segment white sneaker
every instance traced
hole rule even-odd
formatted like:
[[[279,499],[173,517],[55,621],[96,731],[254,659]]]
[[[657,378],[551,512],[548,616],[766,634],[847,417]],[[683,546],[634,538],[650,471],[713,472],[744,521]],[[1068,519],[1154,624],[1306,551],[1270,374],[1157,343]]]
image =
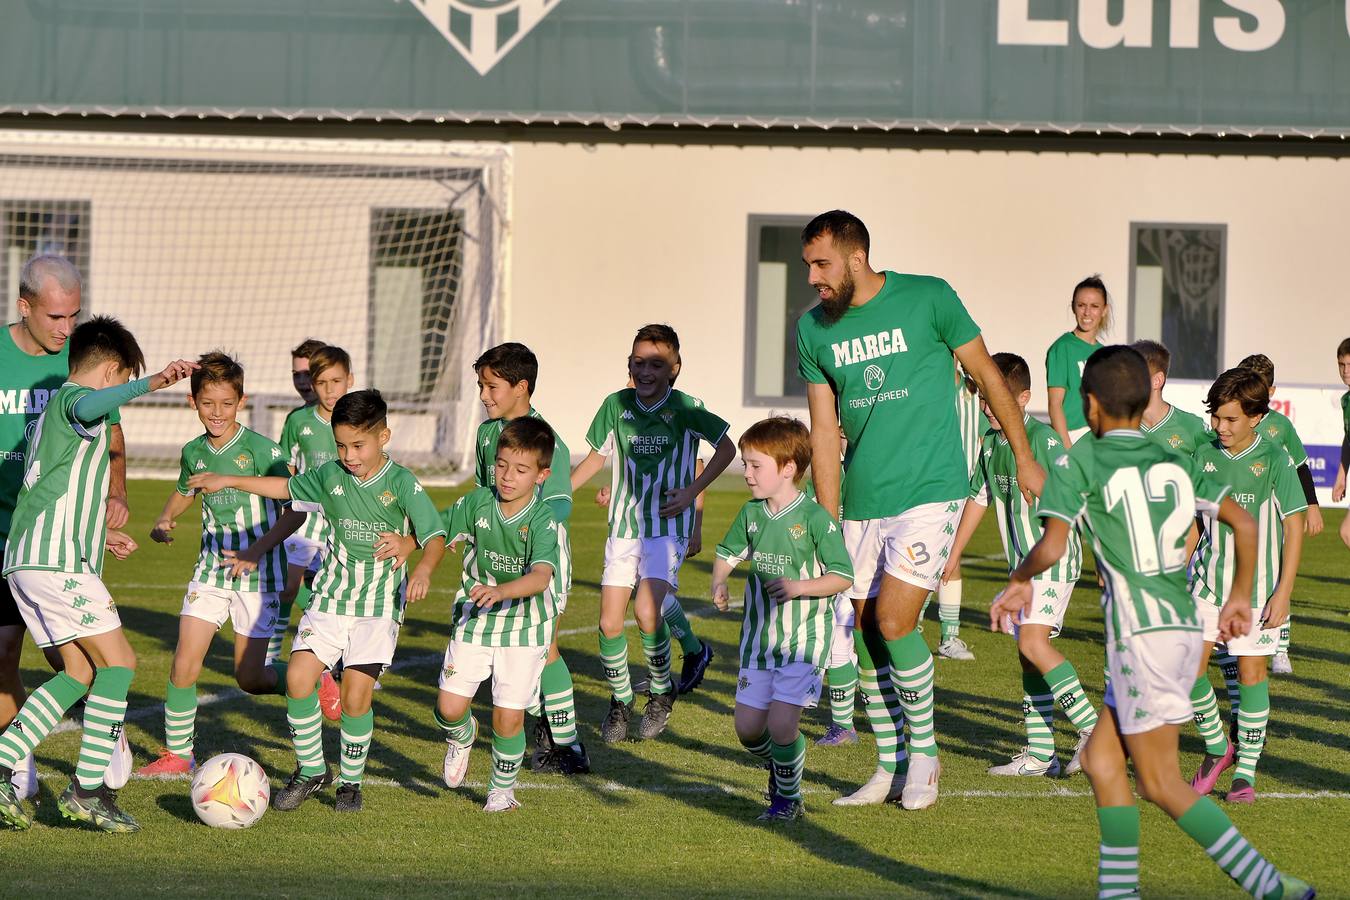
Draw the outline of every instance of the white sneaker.
[[[910,755],[908,776],[902,794],[902,807],[907,810],[922,810],[934,805],[938,798],[938,784],[941,768],[939,757],[920,754]]]
[[[967,661],[974,660],[974,656],[964,641],[958,637],[953,637],[940,643],[938,647],[938,655],[943,658]]]
[[[447,749],[443,765],[443,779],[448,788],[455,789],[462,785],[466,774],[472,747],[478,733],[478,727],[476,719],[471,719],[473,726],[473,733],[468,742],[461,744],[447,738]]]
[[[18,798],[22,800],[30,798],[36,794],[38,789],[38,781],[33,753],[28,753],[12,771],[11,784],[15,787]]]
[[[1067,777],[1078,773],[1082,771],[1081,757],[1093,732],[1093,728],[1087,728],[1080,732],[1078,740],[1076,744],[1074,753],[1070,761],[1063,771],[1063,775]]]
[[[1028,748],[1024,747],[1009,763],[993,766],[988,769],[988,774],[998,776],[1035,776],[1058,777],[1061,771],[1061,766],[1057,756],[1052,756],[1048,762],[1042,762],[1030,754]]]
[[[513,789],[491,789],[488,794],[484,808],[484,812],[495,813],[510,811],[518,808],[522,805],[515,799]]]
[[[887,802],[896,800],[901,794],[905,785],[906,777],[899,773],[892,773],[879,766],[873,776],[855,792],[835,799],[833,805],[850,806],[880,805]]]
[[[120,735],[104,774],[104,785],[111,790],[120,790],[126,785],[132,774],[134,761],[124,730]]]
[[[1288,652],[1274,654],[1272,659],[1271,670],[1273,674],[1278,674],[1287,675],[1293,672],[1291,663]]]

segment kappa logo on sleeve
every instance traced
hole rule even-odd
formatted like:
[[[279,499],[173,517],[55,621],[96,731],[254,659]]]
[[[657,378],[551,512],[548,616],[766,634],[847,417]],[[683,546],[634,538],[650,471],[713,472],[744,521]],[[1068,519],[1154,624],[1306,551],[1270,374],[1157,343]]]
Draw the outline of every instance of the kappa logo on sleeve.
[[[282,452],[279,447],[273,447],[271,450],[271,456],[273,459],[282,458]]]

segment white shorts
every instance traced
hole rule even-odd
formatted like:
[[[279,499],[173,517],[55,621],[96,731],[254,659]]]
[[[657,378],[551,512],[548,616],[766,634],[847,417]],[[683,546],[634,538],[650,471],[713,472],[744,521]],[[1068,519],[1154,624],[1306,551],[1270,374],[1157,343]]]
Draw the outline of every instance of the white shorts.
[[[440,690],[473,700],[482,682],[492,678],[492,702],[495,707],[524,710],[539,702],[539,683],[548,655],[548,646],[493,647],[452,639],[445,652],[439,683]]]
[[[1202,645],[1202,637],[1199,631],[1159,630],[1133,636],[1120,643],[1126,648],[1122,653],[1109,641],[1107,648],[1107,681],[1104,702],[1114,710],[1120,731],[1126,735],[1147,732],[1167,724],[1180,724],[1193,720],[1194,713],[1190,697],[1191,688],[1195,682]]]
[[[99,577],[94,575],[32,570],[21,570],[10,573],[8,580],[15,603],[25,624],[39,647],[59,646],[73,640],[102,634],[122,627],[120,617],[109,593]]]
[[[1288,619],[1283,625],[1264,629],[1259,627],[1260,621],[1265,612],[1264,604],[1261,609],[1254,609],[1252,613],[1252,628],[1246,635],[1228,640],[1225,644],[1230,654],[1236,657],[1255,656],[1274,656],[1277,652],[1283,628],[1287,627]],[[1218,609],[1215,608],[1215,620],[1217,624]]]
[[[194,581],[189,584],[179,615],[210,621],[218,630],[228,618],[231,622],[235,635],[250,638],[271,638],[280,609],[279,593],[273,592],[264,593],[235,591]]]
[[[807,663],[791,663],[781,667],[770,669],[756,669],[742,668],[739,672],[735,702],[755,709],[766,710],[775,701],[805,708],[813,708],[817,705],[822,689],[824,670]]]
[[[674,588],[678,588],[678,573],[687,552],[688,544],[687,539],[668,536],[636,539],[609,537],[606,542],[602,586],[635,587],[640,580],[655,579],[666,581]]]
[[[909,584],[931,591],[938,587],[965,501],[956,500],[919,505],[897,516],[866,520],[844,520],[843,537],[856,574],[851,596],[856,599],[876,598],[880,588],[883,572]]]
[[[294,534],[283,542],[288,566],[302,567],[308,571],[317,571],[324,547],[324,543],[312,540],[298,534]]]
[[[1032,624],[1050,626],[1052,639],[1060,634],[1074,584],[1068,583],[1032,581],[1031,585],[1032,589],[1032,603],[1030,612],[1021,616],[1018,625]]]
[[[1083,437],[1091,433],[1091,429],[1090,426],[1084,426],[1069,431],[1069,436],[1071,444],[1076,444]]]
[[[330,669],[340,658],[345,666],[376,665],[387,667],[392,662],[400,628],[399,623],[390,618],[349,616],[320,612],[311,607],[302,616],[292,646],[292,653],[301,650],[309,650]]]

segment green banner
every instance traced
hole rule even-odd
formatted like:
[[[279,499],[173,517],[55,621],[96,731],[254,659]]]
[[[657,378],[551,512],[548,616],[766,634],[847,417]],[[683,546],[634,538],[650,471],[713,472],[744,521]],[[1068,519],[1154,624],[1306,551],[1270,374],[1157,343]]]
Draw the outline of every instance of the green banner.
[[[0,31],[0,112],[375,118],[435,120],[898,128],[1009,129],[1335,134],[1350,133],[1350,0],[572,0],[18,0],[8,3]]]

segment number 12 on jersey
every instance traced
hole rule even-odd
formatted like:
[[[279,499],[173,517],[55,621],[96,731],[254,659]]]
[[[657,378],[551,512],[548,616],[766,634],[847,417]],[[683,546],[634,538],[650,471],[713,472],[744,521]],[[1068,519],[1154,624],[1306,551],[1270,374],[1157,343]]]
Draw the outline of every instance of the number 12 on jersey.
[[[1107,509],[1113,511],[1121,505],[1127,523],[1135,569],[1142,574],[1155,575],[1182,570],[1187,563],[1185,540],[1196,512],[1194,487],[1188,474],[1176,463],[1159,463],[1149,467],[1145,475],[1133,467],[1121,468],[1114,472],[1105,486],[1104,497]],[[1171,508],[1164,507],[1171,501]]]

